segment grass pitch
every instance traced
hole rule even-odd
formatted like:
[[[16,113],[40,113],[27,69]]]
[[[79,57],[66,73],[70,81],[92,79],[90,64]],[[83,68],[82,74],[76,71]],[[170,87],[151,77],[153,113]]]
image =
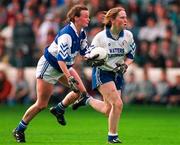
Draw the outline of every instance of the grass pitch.
[[[36,116],[29,125],[26,131],[26,145],[107,145],[107,118],[101,114],[88,107],[78,109],[77,111],[72,111],[71,108],[68,108],[65,115],[66,116],[67,124],[66,126],[60,126],[56,121],[55,117],[50,114],[48,109],[47,109]],[[123,111],[119,126],[119,135],[124,145],[180,145],[180,107],[167,108],[163,106],[136,106],[125,106]],[[16,127],[25,111],[28,107],[21,106],[11,107],[7,107],[0,104],[0,145],[13,145],[17,144],[12,136],[12,130]]]

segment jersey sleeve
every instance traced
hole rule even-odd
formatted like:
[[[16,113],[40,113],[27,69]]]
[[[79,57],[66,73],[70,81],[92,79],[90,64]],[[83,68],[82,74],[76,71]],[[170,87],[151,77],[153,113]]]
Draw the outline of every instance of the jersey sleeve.
[[[91,44],[87,53],[90,53],[92,49],[94,49],[96,47],[103,47],[101,43],[101,36],[99,32],[97,35],[96,34],[91,43]]]
[[[129,40],[128,41],[128,50],[129,50],[127,54],[126,53],[127,58],[134,59],[135,55],[136,47],[136,45],[134,41],[132,33],[129,31],[128,36]]]
[[[70,49],[72,45],[72,39],[70,35],[68,34],[64,34],[62,35],[57,39],[58,41],[57,40],[58,46],[58,51],[57,60],[60,61],[70,61],[71,58],[69,54],[70,53]]]

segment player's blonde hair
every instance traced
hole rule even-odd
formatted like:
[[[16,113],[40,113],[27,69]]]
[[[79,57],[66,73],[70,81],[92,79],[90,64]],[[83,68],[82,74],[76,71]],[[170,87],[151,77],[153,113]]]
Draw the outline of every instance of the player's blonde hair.
[[[103,24],[104,22],[105,27],[111,27],[112,23],[111,25],[111,19],[115,19],[119,12],[121,11],[125,11],[126,10],[122,7],[117,7],[113,8],[106,12],[106,15],[105,13]]]
[[[82,10],[88,10],[88,8],[86,6],[82,5],[76,5],[72,7],[67,14],[67,20],[65,21],[70,22],[70,21],[74,22],[75,21],[74,17],[75,19],[75,16],[80,17],[81,14],[80,14]]]

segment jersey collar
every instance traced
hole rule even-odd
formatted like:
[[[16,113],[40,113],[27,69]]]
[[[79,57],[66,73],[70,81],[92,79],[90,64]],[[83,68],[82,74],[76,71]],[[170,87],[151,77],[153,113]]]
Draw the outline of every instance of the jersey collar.
[[[78,32],[77,34],[77,30],[73,22],[70,22],[70,25],[75,32],[78,37],[79,37]],[[83,30],[84,29],[81,29],[81,33]]]
[[[112,36],[109,28],[106,28],[106,33],[107,37],[112,39],[115,40],[117,40],[112,37]],[[118,40],[119,38],[124,36],[124,30],[122,30],[119,34]]]

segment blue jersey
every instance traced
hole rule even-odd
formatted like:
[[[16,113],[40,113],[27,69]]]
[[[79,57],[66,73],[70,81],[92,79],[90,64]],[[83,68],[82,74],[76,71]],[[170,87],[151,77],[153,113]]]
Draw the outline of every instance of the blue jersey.
[[[75,26],[71,21],[71,23],[67,25],[59,31],[53,42],[52,42],[50,46],[45,49],[44,55],[47,61],[56,69],[60,71],[62,71],[61,70],[58,64],[58,61],[64,61],[69,69],[74,63],[75,58],[78,53],[83,56],[84,56],[88,48],[87,37],[85,31],[82,29],[80,34],[78,36],[77,31]]]

